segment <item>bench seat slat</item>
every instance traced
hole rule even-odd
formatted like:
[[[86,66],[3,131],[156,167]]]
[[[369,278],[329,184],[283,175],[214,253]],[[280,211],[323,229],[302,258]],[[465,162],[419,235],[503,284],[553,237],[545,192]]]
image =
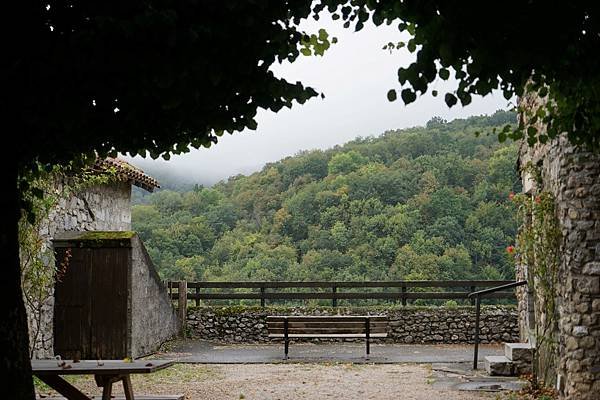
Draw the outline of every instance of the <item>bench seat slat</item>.
[[[288,322],[319,322],[323,321],[334,322],[364,322],[367,317],[371,322],[384,321],[388,320],[388,316],[305,316],[290,316],[286,317],[282,316],[267,316],[267,322],[283,322],[287,318]]]
[[[388,319],[388,315],[318,315],[314,316],[298,315],[272,315],[267,317],[267,319],[284,319],[284,318],[301,320],[302,319],[313,319],[317,320],[322,319],[336,319],[345,320],[359,319],[364,320],[365,318],[376,319]]]
[[[353,325],[327,324],[323,324],[307,326],[303,324],[298,324],[290,323],[288,325],[288,329],[349,329],[356,330],[365,329],[365,324]],[[379,329],[386,328],[390,325],[384,324],[380,324],[376,325],[370,324],[370,329]],[[279,329],[284,329],[284,325],[268,325],[268,330]]]
[[[353,328],[359,328],[365,326],[365,322],[349,322],[327,321],[320,321],[318,322],[288,322],[288,327],[290,328],[294,327],[305,328],[324,328],[334,326],[334,327]],[[388,327],[388,322],[376,322],[370,321],[369,325],[371,328],[384,327]],[[268,322],[268,328],[279,329],[280,327],[282,330],[284,326],[284,322]]]
[[[292,334],[288,335],[288,338],[364,338],[367,336],[363,333],[364,334]],[[370,334],[370,338],[385,338],[389,335],[386,333],[373,333],[375,334]],[[284,334],[269,334],[268,337],[271,338],[284,338]]]
[[[292,328],[288,329],[288,334],[306,333],[315,334],[319,333],[328,334],[336,334],[334,333],[342,334],[349,333],[364,334],[367,330],[363,328],[348,329],[340,328],[302,328],[296,329]],[[370,334],[377,333],[387,333],[387,327],[382,327],[375,329],[370,329]],[[283,328],[279,328],[277,329],[268,329],[268,333],[281,334],[285,333]]]
[[[292,326],[288,326],[288,331],[307,330],[339,330],[364,331],[366,326],[356,326],[352,327],[329,325],[317,327],[312,327]],[[370,325],[370,331],[383,331],[387,330],[388,326],[384,325],[374,326]],[[269,326],[267,331],[283,331],[285,327],[279,326],[275,327]]]

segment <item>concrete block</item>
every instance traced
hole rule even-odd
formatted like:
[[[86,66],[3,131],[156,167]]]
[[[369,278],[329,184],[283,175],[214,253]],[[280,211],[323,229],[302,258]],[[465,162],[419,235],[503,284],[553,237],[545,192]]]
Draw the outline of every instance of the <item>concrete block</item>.
[[[484,360],[485,368],[487,373],[491,376],[514,376],[513,367],[513,363],[507,357],[503,356],[486,356]]]
[[[531,362],[533,354],[533,346],[529,343],[505,343],[504,348],[505,355],[508,360],[516,362]]]

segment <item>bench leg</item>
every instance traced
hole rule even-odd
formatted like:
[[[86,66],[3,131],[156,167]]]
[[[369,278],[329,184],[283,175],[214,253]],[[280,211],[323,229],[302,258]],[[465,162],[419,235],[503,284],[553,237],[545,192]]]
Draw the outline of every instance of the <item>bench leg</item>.
[[[122,382],[124,390],[124,392],[126,400],[134,400],[133,392],[131,384],[130,375],[124,375],[122,378]]]
[[[124,389],[126,400],[133,400],[133,397],[129,375],[95,375],[95,380],[98,387],[103,387],[102,400],[111,400],[112,396],[112,384],[122,380]]]
[[[112,395],[112,381],[107,381],[103,386],[102,396],[102,400],[110,400]]]
[[[284,359],[287,360],[288,358],[289,344],[289,340],[285,340],[284,348],[284,352],[285,354]]]
[[[103,388],[102,395],[102,400],[110,400],[112,395],[112,384],[118,380],[117,376],[109,375],[96,375],[94,376],[97,386]]]
[[[365,322],[365,332],[366,352],[366,359],[369,359],[370,349],[370,318],[368,317],[366,317]]]

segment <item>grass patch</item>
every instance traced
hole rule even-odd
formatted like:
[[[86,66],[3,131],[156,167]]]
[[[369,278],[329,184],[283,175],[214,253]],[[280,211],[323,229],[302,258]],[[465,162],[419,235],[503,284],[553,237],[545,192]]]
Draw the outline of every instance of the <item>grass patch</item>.
[[[221,375],[217,368],[196,364],[176,364],[172,366],[153,373],[141,374],[131,374],[132,385],[135,391],[139,393],[148,392],[153,392],[155,387],[159,386],[180,385],[203,381],[220,379]],[[93,375],[63,375],[62,377],[74,386],[86,393],[101,392],[97,387]],[[34,376],[34,385],[36,392],[51,395],[56,395],[55,391]],[[116,382],[113,387],[119,390],[122,384]]]
[[[61,377],[65,379],[68,382],[77,387],[88,382],[88,381],[93,382],[93,376],[89,375],[62,375]],[[33,378],[34,386],[36,392],[41,393],[53,392],[53,389],[34,376]]]
[[[218,378],[219,376],[218,371],[205,365],[193,364],[176,364],[170,367],[160,370],[154,373],[146,374],[136,374],[132,375],[132,380],[142,385],[151,384],[179,384]]]

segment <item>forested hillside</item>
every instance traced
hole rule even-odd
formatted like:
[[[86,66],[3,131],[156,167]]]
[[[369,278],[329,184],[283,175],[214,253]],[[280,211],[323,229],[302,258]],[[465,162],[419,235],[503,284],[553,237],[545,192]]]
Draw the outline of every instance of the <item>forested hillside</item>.
[[[515,121],[514,113],[500,111],[493,115],[446,122],[438,118],[431,119],[426,126],[387,132],[376,138],[362,138],[326,151],[308,151],[265,166],[261,171],[249,176],[236,176],[211,188],[197,187],[192,191],[180,192],[165,190],[140,198],[133,208],[133,228],[139,232],[162,276],[167,279],[208,280],[299,280],[514,279],[514,265],[505,248],[513,242],[516,228],[513,206],[508,199],[508,193],[520,191],[520,182],[516,172],[517,144],[499,144],[493,129]]]

